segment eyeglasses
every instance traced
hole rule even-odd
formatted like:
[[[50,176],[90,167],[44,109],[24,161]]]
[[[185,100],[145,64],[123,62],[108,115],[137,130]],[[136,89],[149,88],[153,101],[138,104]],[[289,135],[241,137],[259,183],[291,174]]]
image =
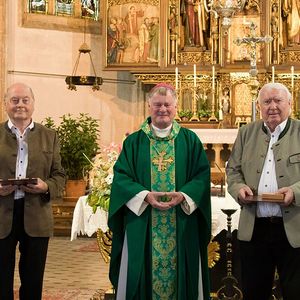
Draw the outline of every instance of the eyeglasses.
[[[20,103],[20,99],[24,105],[29,105],[32,101],[32,99],[28,97],[21,98],[15,97],[13,97],[9,99],[10,104],[14,105],[18,105]]]

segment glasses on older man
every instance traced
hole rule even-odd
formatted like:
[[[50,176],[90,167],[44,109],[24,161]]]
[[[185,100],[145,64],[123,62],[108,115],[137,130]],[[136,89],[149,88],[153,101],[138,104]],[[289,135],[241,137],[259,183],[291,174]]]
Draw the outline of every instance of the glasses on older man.
[[[31,103],[32,99],[28,97],[21,98],[17,97],[13,97],[9,99],[10,104],[14,105],[18,105],[20,102],[21,100],[24,105],[29,105]]]

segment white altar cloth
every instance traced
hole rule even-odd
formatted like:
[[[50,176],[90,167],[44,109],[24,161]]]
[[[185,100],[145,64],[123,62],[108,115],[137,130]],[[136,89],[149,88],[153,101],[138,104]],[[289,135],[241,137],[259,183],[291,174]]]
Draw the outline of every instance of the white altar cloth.
[[[86,235],[91,236],[100,228],[105,233],[108,229],[107,222],[108,214],[105,210],[98,209],[94,214],[91,207],[87,203],[87,196],[83,196],[78,199],[75,207],[73,215],[71,234],[71,241],[76,239],[78,235],[83,234],[81,235]]]
[[[101,209],[97,209],[96,213],[94,214],[91,207],[86,203],[87,196],[81,196],[77,202],[74,210],[73,217],[71,233],[71,241],[76,239],[79,234],[91,236],[100,228],[104,232],[108,231],[107,221],[108,213]],[[232,231],[238,228],[238,224],[240,211],[240,207],[228,193],[226,193],[226,197],[211,197],[212,211],[212,236],[216,236],[218,234],[223,230],[227,230],[227,216],[220,209],[238,209],[232,216],[232,227],[231,229]]]
[[[212,129],[201,128],[197,129],[192,129],[192,131],[196,133],[202,143],[207,144],[205,143],[218,144],[222,144],[224,143],[229,144],[233,144],[235,141],[238,131],[239,130],[235,128],[231,129]]]

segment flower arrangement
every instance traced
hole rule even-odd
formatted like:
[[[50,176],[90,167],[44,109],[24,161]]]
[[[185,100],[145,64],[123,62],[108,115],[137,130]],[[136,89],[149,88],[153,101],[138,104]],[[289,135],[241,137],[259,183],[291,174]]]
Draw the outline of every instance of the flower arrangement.
[[[94,214],[99,206],[102,210],[108,211],[110,195],[112,180],[113,182],[113,167],[119,155],[120,151],[120,146],[112,142],[108,147],[104,148],[102,152],[96,155],[94,159],[91,163],[93,165],[92,169],[89,174],[90,192],[87,199],[87,203],[92,207]]]

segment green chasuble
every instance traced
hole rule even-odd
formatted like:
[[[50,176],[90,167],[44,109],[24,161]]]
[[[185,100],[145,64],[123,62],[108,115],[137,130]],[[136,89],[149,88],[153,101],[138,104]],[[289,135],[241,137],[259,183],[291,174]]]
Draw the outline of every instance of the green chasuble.
[[[152,258],[152,300],[176,300],[176,266],[177,262],[176,239],[176,208],[174,207],[166,211],[162,211],[157,209],[152,209],[152,220],[151,224],[152,236],[152,246],[151,250]],[[175,152],[174,141],[181,127],[176,123],[173,124],[171,133],[168,137],[162,138],[156,137],[150,129],[148,122],[144,122],[142,129],[146,134],[150,141],[151,173],[151,190],[161,192],[170,192],[175,191]],[[163,199],[160,201],[167,201],[167,199]]]
[[[128,259],[126,300],[134,299],[147,300],[161,299],[188,300],[198,299],[199,257],[201,253],[201,262],[204,299],[209,300],[209,281],[207,261],[207,246],[210,240],[211,232],[210,181],[210,168],[202,145],[196,134],[189,130],[181,127],[174,121],[170,136],[163,138],[155,138],[150,129],[150,118],[141,129],[127,137],[124,142],[122,151],[114,168],[114,178],[112,186],[108,222],[113,234],[113,241],[110,266],[110,279],[113,285],[117,289],[122,250],[125,231],[127,235]],[[139,192],[144,191],[179,191],[185,193],[195,201],[197,208],[192,214],[188,215],[182,210],[181,205],[164,212],[154,209],[149,205],[140,216],[135,215],[125,204]]]

